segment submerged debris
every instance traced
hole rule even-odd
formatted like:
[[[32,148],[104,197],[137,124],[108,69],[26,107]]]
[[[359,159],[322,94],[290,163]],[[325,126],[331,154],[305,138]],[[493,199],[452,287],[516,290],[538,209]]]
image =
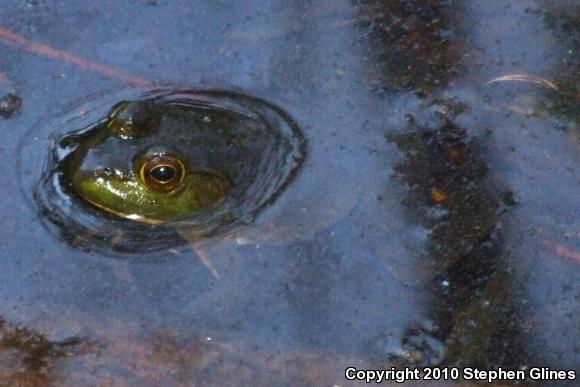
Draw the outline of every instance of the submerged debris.
[[[7,93],[0,101],[0,115],[5,118],[9,118],[21,105],[22,101],[20,97],[10,93]]]

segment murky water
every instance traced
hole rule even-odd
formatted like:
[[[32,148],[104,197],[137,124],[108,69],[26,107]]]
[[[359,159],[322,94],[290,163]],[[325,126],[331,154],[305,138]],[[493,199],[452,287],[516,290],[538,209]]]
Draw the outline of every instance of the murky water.
[[[580,236],[578,110],[578,4],[574,1],[368,1],[302,2],[156,2],[5,2],[0,10],[0,27],[53,49],[23,41],[0,30],[0,91],[20,96],[23,104],[7,119],[1,118],[3,172],[0,247],[0,378],[9,385],[348,385],[343,368],[447,366],[518,369],[546,367],[579,371],[580,357]],[[33,193],[54,140],[49,135],[64,128],[62,111],[91,112],[74,119],[101,119],[121,98],[116,90],[139,96],[150,84],[230,90],[258,98],[281,109],[304,134],[309,155],[282,194],[248,221],[220,234],[201,238],[182,226],[174,231],[190,243],[181,249],[160,249],[153,259],[121,259],[113,252],[66,243],[46,226],[48,217],[33,202]],[[526,381],[546,385],[573,385],[578,381]],[[103,225],[120,226],[109,217]]]

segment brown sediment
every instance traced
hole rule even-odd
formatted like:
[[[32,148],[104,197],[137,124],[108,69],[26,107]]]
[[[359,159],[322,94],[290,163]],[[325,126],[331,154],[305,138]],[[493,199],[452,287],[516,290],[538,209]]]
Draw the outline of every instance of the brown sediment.
[[[410,351],[417,352],[422,355],[411,359],[403,358],[395,360],[407,366],[433,365],[444,366],[476,366],[482,368],[506,367],[515,368],[526,363],[517,324],[517,311],[514,300],[517,290],[512,284],[503,243],[502,223],[505,212],[516,203],[510,191],[503,191],[501,182],[496,181],[486,162],[486,142],[468,135],[468,131],[449,120],[437,127],[420,127],[414,123],[404,132],[388,137],[404,153],[405,158],[394,167],[395,177],[408,187],[408,193],[402,203],[408,210],[410,216],[430,231],[424,255],[425,266],[432,272],[432,295],[431,310],[435,327],[432,332],[419,329],[409,332],[405,339]],[[436,350],[431,348],[422,337],[432,335],[446,346],[445,354],[438,358]],[[510,343],[510,351],[496,351],[506,342]]]
[[[153,86],[153,82],[134,76],[130,74],[89,60],[51,47],[41,43],[35,42],[13,33],[1,27],[0,28],[0,40],[7,44],[12,45],[29,52],[52,59],[56,59],[71,63],[79,67],[84,70],[94,72],[110,78],[117,79],[139,88],[148,88]],[[2,75],[0,72],[0,81],[2,81]]]
[[[91,344],[84,342],[79,337],[71,337],[59,342],[51,341],[43,334],[25,327],[12,326],[4,322],[0,316],[0,387],[7,386],[48,386],[57,385],[55,381],[55,370],[59,361],[70,356],[79,356],[90,353],[96,353],[96,349]]]
[[[373,88],[397,91],[409,90],[430,91],[444,86],[462,71],[461,54],[465,44],[461,38],[458,26],[458,8],[437,0],[395,0],[386,2],[375,0],[360,0],[360,14],[350,22],[362,29],[361,39],[365,44],[370,60],[366,62],[367,82]]]

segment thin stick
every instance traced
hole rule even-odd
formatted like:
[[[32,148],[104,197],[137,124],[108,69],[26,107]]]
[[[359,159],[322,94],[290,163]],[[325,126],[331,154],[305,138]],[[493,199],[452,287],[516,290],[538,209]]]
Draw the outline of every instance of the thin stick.
[[[542,244],[549,248],[554,250],[557,255],[573,259],[580,263],[580,252],[569,248],[560,244],[547,240],[542,240]]]
[[[53,48],[47,45],[29,40],[0,27],[0,40],[7,44],[12,45],[24,50],[38,55],[71,63],[87,71],[92,71],[98,73],[107,77],[117,79],[139,88],[148,88],[153,86],[152,82],[95,62]]]
[[[495,78],[487,82],[486,84],[493,84],[493,83],[510,81],[531,83],[541,85],[549,88],[555,91],[560,91],[557,85],[550,81],[542,78],[521,74],[514,74],[512,75],[507,75]]]
[[[192,247],[197,254],[201,261],[207,268],[215,278],[219,278],[219,274],[212,264],[210,257],[209,257],[204,248],[202,244],[203,243],[193,243]]]

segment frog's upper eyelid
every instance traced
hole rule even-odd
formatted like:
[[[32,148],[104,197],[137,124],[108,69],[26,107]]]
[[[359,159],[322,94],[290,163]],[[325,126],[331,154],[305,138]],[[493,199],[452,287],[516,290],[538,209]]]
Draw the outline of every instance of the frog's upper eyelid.
[[[134,169],[138,170],[147,162],[153,158],[163,155],[166,155],[176,159],[187,168],[187,164],[184,158],[180,152],[173,151],[172,148],[156,145],[148,148],[138,153],[133,157],[133,161]]]

